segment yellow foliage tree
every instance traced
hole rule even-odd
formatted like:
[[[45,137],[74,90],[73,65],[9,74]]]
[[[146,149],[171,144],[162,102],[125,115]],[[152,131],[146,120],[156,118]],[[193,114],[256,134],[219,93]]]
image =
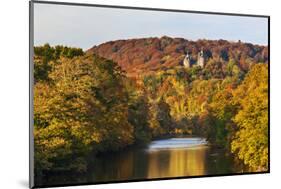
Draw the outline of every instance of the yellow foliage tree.
[[[241,85],[237,89],[234,93],[234,102],[239,105],[239,110],[233,120],[237,125],[237,131],[231,145],[232,152],[237,153],[239,158],[254,171],[264,171],[268,169],[268,64],[255,64],[252,68]]]

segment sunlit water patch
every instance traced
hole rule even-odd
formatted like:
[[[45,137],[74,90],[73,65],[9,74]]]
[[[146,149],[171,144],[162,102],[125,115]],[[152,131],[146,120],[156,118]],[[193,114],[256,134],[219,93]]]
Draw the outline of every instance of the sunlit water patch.
[[[169,149],[177,149],[188,148],[188,149],[200,147],[206,146],[208,143],[205,138],[197,137],[194,137],[190,138],[173,138],[158,140],[152,141],[147,150],[149,151],[153,151]]]

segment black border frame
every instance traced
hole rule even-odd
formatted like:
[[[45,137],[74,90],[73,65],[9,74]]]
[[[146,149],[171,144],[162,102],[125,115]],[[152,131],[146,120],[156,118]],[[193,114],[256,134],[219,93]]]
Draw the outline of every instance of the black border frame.
[[[171,9],[155,8],[141,7],[109,5],[94,4],[82,3],[76,3],[64,2],[50,1],[30,0],[29,3],[29,188],[41,188],[74,186],[93,185],[102,184],[125,183],[137,182],[146,181],[153,181],[168,180],[177,179],[200,178],[218,177],[225,176],[254,175],[259,174],[263,174],[270,173],[270,16],[268,15],[243,14],[237,13],[210,12],[204,11],[185,10],[179,9]],[[141,179],[121,180],[115,181],[95,182],[91,182],[72,184],[61,184],[37,186],[34,185],[34,149],[33,126],[33,92],[34,82],[33,73],[34,61],[33,63],[34,47],[34,4],[51,4],[55,5],[78,6],[90,7],[111,8],[122,9],[137,10],[154,11],[171,12],[186,13],[203,14],[218,15],[231,16],[248,17],[252,17],[267,18],[268,22],[268,86],[268,148],[268,171],[254,172],[234,173],[207,175],[188,176],[172,177],[159,178],[145,179]]]

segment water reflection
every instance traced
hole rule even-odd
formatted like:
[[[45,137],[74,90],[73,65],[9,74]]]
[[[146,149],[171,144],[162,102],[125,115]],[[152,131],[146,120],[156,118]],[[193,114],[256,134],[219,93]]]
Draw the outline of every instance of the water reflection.
[[[148,173],[147,178],[175,177],[182,176],[186,176],[203,175],[206,173],[205,166],[205,160],[207,147],[205,146],[206,142],[203,138],[173,138],[166,140],[154,141],[148,148],[148,155],[149,159],[148,166]]]
[[[231,173],[235,171],[233,162],[232,162],[230,157],[226,156],[224,151],[209,148],[206,144],[206,140],[201,138],[174,138],[169,139],[153,141],[148,147],[144,148],[129,149],[118,153],[105,154],[95,158],[94,162],[90,165],[86,174],[61,175],[48,175],[48,179],[41,179],[49,185],[67,183],[71,184],[84,183],[107,182],[114,181],[122,181],[140,179],[146,179],[172,177],[189,176],[197,176]]]
[[[93,173],[93,180],[98,181],[106,181],[121,180],[136,179],[157,178],[170,177],[189,176],[202,175],[206,174],[205,160],[207,151],[206,141],[201,138],[173,138],[169,139],[153,141],[147,148],[139,150],[130,150],[122,153],[112,154],[109,156],[99,158],[94,166]]]

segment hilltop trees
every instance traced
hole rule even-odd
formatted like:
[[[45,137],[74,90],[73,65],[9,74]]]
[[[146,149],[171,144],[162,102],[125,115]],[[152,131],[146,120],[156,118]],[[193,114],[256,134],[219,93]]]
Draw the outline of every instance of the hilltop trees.
[[[89,49],[86,53],[89,54],[96,54],[107,59],[111,59],[119,64],[124,70],[131,75],[134,75],[138,73],[148,73],[168,68],[172,69],[177,66],[181,65],[184,58],[187,52],[190,53],[191,61],[194,64],[197,60],[197,56],[199,51],[203,50],[206,61],[212,60],[217,63],[225,64],[231,60],[235,61],[240,69],[247,72],[250,69],[249,64],[261,62],[268,63],[268,49],[266,46],[256,45],[241,42],[232,42],[224,40],[202,40],[192,41],[181,38],[173,38],[165,36],[159,38],[144,38],[125,40],[119,40],[107,42]]]

